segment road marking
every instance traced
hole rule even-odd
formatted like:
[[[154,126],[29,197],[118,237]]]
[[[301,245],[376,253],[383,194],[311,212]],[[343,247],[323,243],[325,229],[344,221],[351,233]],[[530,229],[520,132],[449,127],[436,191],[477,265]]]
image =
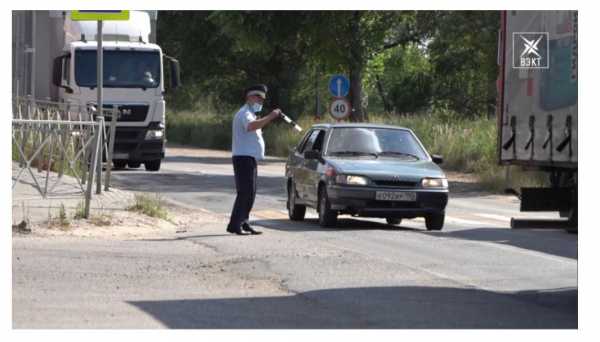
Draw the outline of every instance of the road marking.
[[[460,224],[464,224],[473,226],[483,226],[481,225],[492,227],[506,227],[506,225],[501,225],[497,223],[493,223],[484,221],[480,221],[470,220],[449,216],[446,216],[446,222],[448,222]]]
[[[258,211],[253,211],[252,214],[253,216],[264,219],[282,219],[287,218],[287,215],[277,210],[260,210]]]
[[[500,215],[492,214],[480,213],[476,213],[475,216],[478,216],[506,223],[510,223],[511,219],[511,217],[508,217]]]

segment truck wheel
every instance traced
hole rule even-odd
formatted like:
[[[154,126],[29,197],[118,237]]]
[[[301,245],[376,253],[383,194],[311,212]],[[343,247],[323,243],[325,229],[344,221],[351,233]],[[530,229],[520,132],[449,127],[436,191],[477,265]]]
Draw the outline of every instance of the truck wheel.
[[[127,161],[125,160],[113,160],[113,163],[114,169],[122,169],[126,167],[127,163]]]
[[[402,219],[400,218],[386,218],[387,223],[390,225],[399,225],[401,223]]]
[[[141,162],[136,162],[128,161],[128,163],[127,163],[129,168],[139,168],[141,166]]]
[[[146,161],[144,162],[145,168],[148,171],[159,171],[161,165],[161,161],[159,158],[158,160]]]
[[[318,204],[318,210],[319,224],[324,227],[334,227],[337,222],[337,218],[338,214],[337,211],[331,210],[331,207],[325,186],[324,186],[319,189]]]
[[[301,221],[305,218],[306,206],[302,205],[296,204],[296,193],[295,184],[292,180],[288,189],[288,199],[287,203],[288,213],[290,220],[297,221]]]
[[[578,232],[578,215],[577,204],[575,201],[575,206],[571,211],[568,217],[568,228],[565,230],[569,233],[573,234],[577,234]]]
[[[445,214],[446,213],[437,213],[435,214],[431,214],[425,217],[426,228],[431,231],[434,230],[438,231],[442,229],[444,224]]]

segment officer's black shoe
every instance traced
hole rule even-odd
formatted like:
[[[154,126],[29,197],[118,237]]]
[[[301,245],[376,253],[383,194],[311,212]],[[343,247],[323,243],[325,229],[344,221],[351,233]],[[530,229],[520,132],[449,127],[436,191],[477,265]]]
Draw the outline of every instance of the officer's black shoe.
[[[227,229],[227,232],[234,234],[241,235],[249,235],[249,234],[242,232],[242,231],[239,227],[236,231],[236,229],[231,229],[229,226]]]
[[[246,232],[248,232],[253,235],[259,235],[263,233],[260,231],[255,230],[246,222],[245,221],[242,225],[242,230]]]

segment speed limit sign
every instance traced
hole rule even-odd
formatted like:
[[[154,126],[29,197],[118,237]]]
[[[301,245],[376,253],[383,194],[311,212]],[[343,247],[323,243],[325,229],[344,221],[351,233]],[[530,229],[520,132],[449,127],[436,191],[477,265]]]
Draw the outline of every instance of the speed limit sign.
[[[332,102],[332,103],[330,107],[330,112],[332,116],[336,119],[340,120],[343,119],[349,115],[351,106],[349,102],[347,100],[343,99],[337,99]]]

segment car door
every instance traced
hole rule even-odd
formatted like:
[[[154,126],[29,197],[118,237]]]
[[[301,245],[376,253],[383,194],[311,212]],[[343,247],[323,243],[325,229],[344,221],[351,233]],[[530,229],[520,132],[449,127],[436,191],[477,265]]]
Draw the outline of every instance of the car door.
[[[292,179],[292,180],[296,185],[296,189],[299,194],[297,180],[300,176],[300,171],[303,166],[304,159],[303,152],[302,152],[309,138],[312,133],[312,130],[309,130],[300,141],[299,143],[290,154],[287,165],[286,174],[287,177]]]
[[[315,205],[316,205],[318,198],[318,184],[321,178],[320,171],[320,161],[316,159],[309,160],[304,160],[304,172],[306,172],[305,179],[306,179],[305,190],[305,200]],[[314,141],[310,147],[310,150],[319,152],[321,154],[323,151],[324,143],[326,134],[326,130],[322,129],[318,129],[315,137]]]
[[[303,201],[306,201],[308,197],[309,183],[309,173],[307,167],[310,164],[309,161],[304,158],[304,152],[311,150],[314,143],[315,142],[319,132],[317,129],[313,129],[309,134],[307,139],[302,148],[299,152],[301,160],[295,174],[295,183],[299,198]]]

